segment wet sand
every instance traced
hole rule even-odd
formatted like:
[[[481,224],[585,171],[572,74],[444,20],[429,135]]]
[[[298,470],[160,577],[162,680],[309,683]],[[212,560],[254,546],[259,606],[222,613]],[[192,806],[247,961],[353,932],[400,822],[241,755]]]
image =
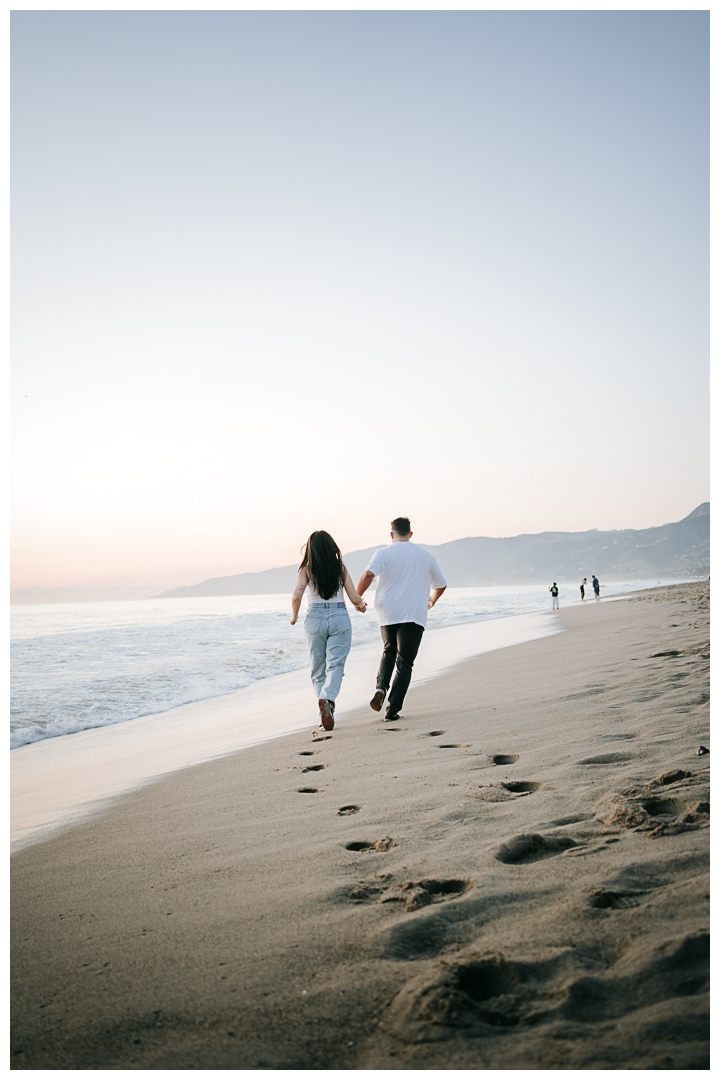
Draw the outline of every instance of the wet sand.
[[[449,674],[410,690],[401,722],[386,725],[367,708],[344,718],[330,738],[300,732],[177,773],[122,798],[104,813],[13,857],[13,1067],[23,1069],[680,1069],[708,1069],[708,757],[695,755],[699,744],[709,746],[707,582],[654,590],[612,604],[587,603],[557,616],[567,632],[474,658]]]

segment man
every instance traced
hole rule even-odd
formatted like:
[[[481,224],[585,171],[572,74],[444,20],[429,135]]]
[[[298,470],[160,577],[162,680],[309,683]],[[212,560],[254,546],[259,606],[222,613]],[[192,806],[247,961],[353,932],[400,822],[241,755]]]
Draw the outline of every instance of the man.
[[[434,557],[427,551],[411,543],[412,534],[409,518],[399,517],[390,522],[392,545],[376,551],[368,567],[359,580],[357,590],[361,597],[375,578],[379,577],[374,605],[381,626],[384,648],[376,683],[377,689],[370,703],[372,709],[379,712],[389,691],[386,721],[397,721],[410,683],[413,665],[427,621],[427,613],[445,591],[447,584]]]
[[[594,598],[599,600],[600,594],[600,585],[598,580],[595,574],[593,572],[592,579],[592,584],[594,592]]]
[[[552,610],[559,610],[559,591],[556,581],[549,588],[552,598]]]

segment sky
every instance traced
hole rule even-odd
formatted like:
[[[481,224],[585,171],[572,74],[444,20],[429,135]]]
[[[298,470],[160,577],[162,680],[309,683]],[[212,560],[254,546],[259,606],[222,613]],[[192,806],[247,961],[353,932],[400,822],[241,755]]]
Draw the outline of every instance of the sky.
[[[310,531],[324,527],[346,552],[385,541],[392,516],[410,515],[417,540],[435,545],[465,536],[648,527],[680,519],[708,497],[708,12],[699,11],[278,11],[16,11],[12,15],[13,576],[16,588],[108,585],[159,588],[295,562]]]

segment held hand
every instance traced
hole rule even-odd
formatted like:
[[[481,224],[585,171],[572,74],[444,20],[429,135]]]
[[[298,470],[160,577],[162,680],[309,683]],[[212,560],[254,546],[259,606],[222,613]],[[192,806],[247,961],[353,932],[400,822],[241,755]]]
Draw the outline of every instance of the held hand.
[[[364,614],[367,609],[367,605],[365,601],[362,600],[354,605],[357,611]]]
[[[297,622],[297,617],[293,617],[292,619],[291,617],[290,623],[291,625],[295,625]]]

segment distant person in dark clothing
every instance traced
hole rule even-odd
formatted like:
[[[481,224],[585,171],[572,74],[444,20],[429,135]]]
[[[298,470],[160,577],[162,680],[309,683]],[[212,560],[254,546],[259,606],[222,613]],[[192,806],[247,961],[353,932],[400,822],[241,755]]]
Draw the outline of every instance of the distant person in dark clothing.
[[[599,599],[600,595],[600,585],[598,579],[594,573],[592,577],[592,582],[595,598],[595,599]]]
[[[583,578],[583,579],[580,585],[580,590],[581,600],[585,600],[585,586],[587,583],[587,578]]]
[[[559,590],[557,585],[558,584],[554,582],[549,588],[552,598],[552,609],[554,610],[559,609]]]

